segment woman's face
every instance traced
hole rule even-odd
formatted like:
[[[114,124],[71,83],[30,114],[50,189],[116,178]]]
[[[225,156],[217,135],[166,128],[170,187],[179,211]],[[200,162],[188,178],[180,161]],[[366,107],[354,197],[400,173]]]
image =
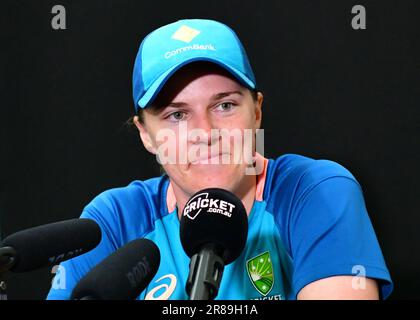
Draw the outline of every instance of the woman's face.
[[[193,63],[179,70],[167,82],[153,103],[155,108],[145,108],[142,125],[135,119],[143,143],[147,150],[158,155],[160,162],[173,183],[190,195],[204,188],[215,187],[226,189],[235,192],[246,177],[246,169],[249,165],[255,141],[255,130],[260,127],[261,117],[262,93],[258,94],[257,102],[254,100],[250,91],[241,85],[226,71],[212,64],[199,64]],[[244,138],[244,131],[246,136],[252,139]]]

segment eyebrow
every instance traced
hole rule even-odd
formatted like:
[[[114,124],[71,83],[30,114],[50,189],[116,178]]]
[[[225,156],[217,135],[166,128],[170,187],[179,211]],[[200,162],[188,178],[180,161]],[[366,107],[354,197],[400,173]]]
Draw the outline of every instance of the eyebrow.
[[[223,92],[212,95],[212,98],[211,96],[210,101],[213,101],[218,100],[227,96],[234,94],[238,94],[242,96],[243,96],[243,93],[240,91],[230,91],[228,92]]]
[[[210,100],[211,102],[219,100],[223,98],[231,95],[236,94],[243,96],[243,93],[240,91],[229,91],[227,92],[222,92],[215,94],[210,97]],[[189,104],[185,103],[186,102],[172,102],[166,105],[165,105],[163,109],[165,109],[168,107],[180,108]]]

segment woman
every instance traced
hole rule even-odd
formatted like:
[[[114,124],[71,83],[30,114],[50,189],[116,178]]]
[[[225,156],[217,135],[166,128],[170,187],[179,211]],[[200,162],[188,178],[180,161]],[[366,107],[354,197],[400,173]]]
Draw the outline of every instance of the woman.
[[[249,232],[246,245],[240,257],[225,268],[217,299],[375,299],[388,297],[392,290],[392,282],[366,210],[360,185],[351,173],[339,164],[326,160],[316,160],[293,154],[286,154],[274,159],[267,159],[257,152],[256,134],[261,125],[263,96],[256,88],[256,81],[243,46],[234,31],[216,20],[188,19],[171,23],[153,31],[143,40],[136,58],[133,75],[133,92],[136,114],[133,119],[145,148],[156,156],[166,174],[144,181],[135,181],[125,187],[108,190],[97,196],[83,211],[82,217],[96,220],[101,227],[103,235],[100,245],[89,253],[62,263],[62,268],[65,272],[66,288],[52,287],[48,299],[68,299],[74,286],[90,269],[127,242],[139,238],[147,238],[155,242],[160,249],[161,261],[158,273],[137,299],[188,299],[185,288],[189,269],[189,259],[183,250],[179,236],[179,217],[188,199],[199,190],[210,187],[222,188],[233,192],[243,203],[248,215]],[[245,140],[246,132],[251,132],[251,139]],[[237,134],[245,143],[237,144]]]

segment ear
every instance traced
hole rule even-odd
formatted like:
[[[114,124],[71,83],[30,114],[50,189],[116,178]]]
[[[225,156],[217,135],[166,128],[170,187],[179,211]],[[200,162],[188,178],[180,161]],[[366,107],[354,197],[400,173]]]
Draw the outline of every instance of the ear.
[[[155,154],[156,154],[156,149],[153,144],[149,133],[144,124],[140,123],[138,116],[134,116],[134,117],[133,121],[137,128],[139,132],[140,138],[144,146],[150,153]]]
[[[256,129],[258,129],[261,127],[262,115],[263,93],[259,92],[257,94],[257,100],[255,103],[255,115],[256,125]]]

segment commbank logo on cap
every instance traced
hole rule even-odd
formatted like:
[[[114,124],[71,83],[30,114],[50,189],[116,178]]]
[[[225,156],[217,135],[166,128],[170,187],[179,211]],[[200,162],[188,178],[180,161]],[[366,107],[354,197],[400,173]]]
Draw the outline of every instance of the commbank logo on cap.
[[[182,41],[188,43],[192,41],[200,32],[201,31],[192,28],[185,25],[182,25],[172,36],[171,38],[173,39]]]

